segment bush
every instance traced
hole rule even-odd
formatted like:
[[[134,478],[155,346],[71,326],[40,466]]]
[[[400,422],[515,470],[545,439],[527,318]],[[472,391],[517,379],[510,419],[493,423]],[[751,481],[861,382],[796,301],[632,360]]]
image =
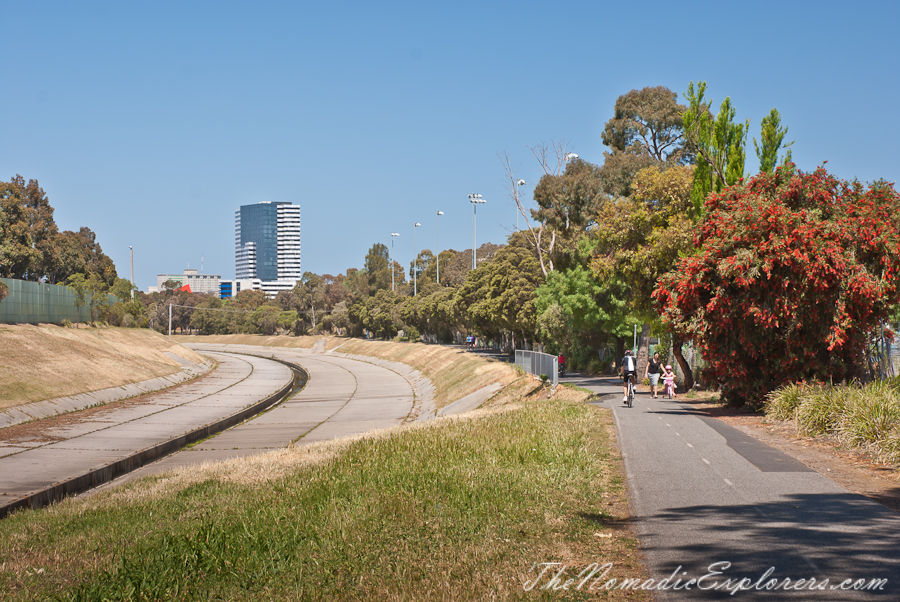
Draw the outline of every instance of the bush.
[[[660,311],[678,333],[694,340],[710,365],[712,378],[723,385],[724,399],[730,403],[756,406],[767,393],[789,382],[816,380],[850,381],[861,372],[867,333],[879,324],[900,299],[900,227],[895,217],[900,210],[900,195],[888,184],[877,182],[868,187],[839,180],[821,168],[806,174],[789,165],[706,197],[706,217],[698,224],[695,237],[696,253],[681,260],[675,269],[662,277],[654,294]]]

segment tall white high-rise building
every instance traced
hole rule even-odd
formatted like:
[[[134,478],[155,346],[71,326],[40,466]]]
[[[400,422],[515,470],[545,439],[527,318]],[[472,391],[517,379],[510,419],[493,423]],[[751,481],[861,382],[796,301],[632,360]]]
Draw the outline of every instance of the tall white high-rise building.
[[[264,201],[254,205],[243,205],[235,214],[235,242],[236,280],[261,280],[261,289],[271,295],[283,290],[289,290],[302,278],[301,263],[300,206],[287,202],[276,202]]]

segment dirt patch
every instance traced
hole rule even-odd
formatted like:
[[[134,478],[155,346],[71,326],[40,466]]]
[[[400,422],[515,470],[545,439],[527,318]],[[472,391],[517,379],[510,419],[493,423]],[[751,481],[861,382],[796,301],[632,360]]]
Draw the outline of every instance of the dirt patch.
[[[166,353],[173,354],[195,363],[203,363],[203,358],[196,353],[149,329],[101,328],[83,328],[75,329],[52,325],[8,325],[0,333],[0,409],[18,406],[23,404],[125,385],[175,373],[181,369],[181,364]]]
[[[702,394],[690,399],[680,395],[677,400],[704,415],[717,418],[737,429],[793,457],[850,491],[867,497],[900,514],[900,477],[895,468],[876,462],[863,451],[844,448],[837,439],[824,437],[811,438],[798,435],[794,423],[790,421],[775,421],[761,414],[744,409],[727,407],[716,403],[710,394]]]

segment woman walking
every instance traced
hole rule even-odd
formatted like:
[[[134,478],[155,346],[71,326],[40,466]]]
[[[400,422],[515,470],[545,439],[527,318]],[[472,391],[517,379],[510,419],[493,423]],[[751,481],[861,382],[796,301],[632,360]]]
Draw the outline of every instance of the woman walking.
[[[645,378],[649,378],[651,389],[651,395],[653,399],[658,398],[658,387],[662,366],[660,360],[660,356],[657,351],[649,361],[645,370]]]

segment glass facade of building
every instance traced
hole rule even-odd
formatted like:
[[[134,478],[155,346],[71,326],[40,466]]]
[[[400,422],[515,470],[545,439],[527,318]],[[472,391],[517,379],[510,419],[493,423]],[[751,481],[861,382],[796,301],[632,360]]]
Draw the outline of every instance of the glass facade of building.
[[[261,203],[256,205],[242,206],[239,212],[239,233],[240,239],[235,241],[243,248],[248,243],[255,243],[255,274],[247,275],[265,280],[278,280],[278,222],[277,203]]]
[[[287,202],[271,202],[265,201],[258,204],[242,206],[235,214],[235,260],[237,280],[260,280],[264,291],[290,290],[301,277],[300,222],[300,206]]]

